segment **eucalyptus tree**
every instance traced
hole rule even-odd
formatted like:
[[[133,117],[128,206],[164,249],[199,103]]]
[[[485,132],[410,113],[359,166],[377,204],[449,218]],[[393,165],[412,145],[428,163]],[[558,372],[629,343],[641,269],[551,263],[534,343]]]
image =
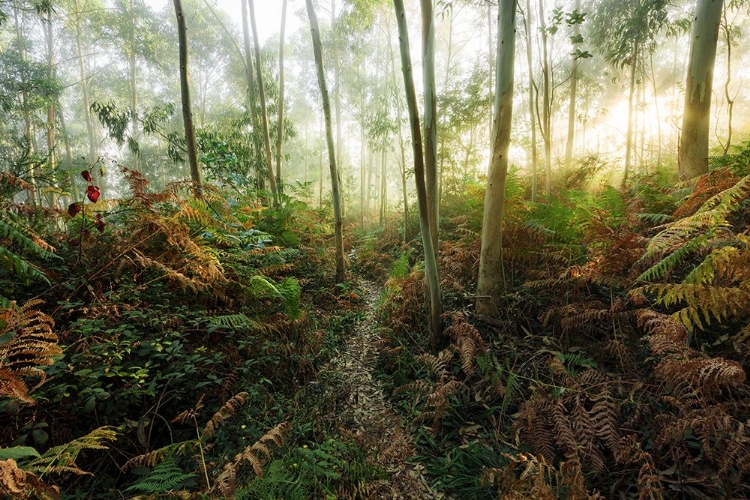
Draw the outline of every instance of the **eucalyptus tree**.
[[[539,21],[542,43],[542,81],[543,99],[540,131],[544,142],[545,162],[545,193],[548,199],[551,195],[551,176],[552,162],[551,158],[552,128],[552,121],[551,117],[552,111],[552,76],[551,78],[552,65],[549,44],[549,35],[554,32],[549,30],[546,24],[546,17],[544,0],[538,0],[538,9]],[[496,94],[495,99],[499,98]]]
[[[667,0],[598,0],[590,12],[590,22],[589,26],[592,46],[596,47],[609,63],[622,70],[627,65],[630,69],[629,78],[628,120],[625,144],[626,148],[624,167],[623,185],[627,180],[630,171],[633,151],[634,117],[634,104],[637,81],[637,68],[645,53],[653,51],[656,47],[655,40],[658,34],[667,23]]]
[[[287,0],[283,0],[279,47],[279,92],[277,138],[276,151],[276,177],[279,183],[282,181],[283,139],[284,115],[285,82],[284,75],[284,53],[287,7]]]
[[[528,77],[528,102],[530,133],[531,167],[531,202],[537,202],[537,171],[538,163],[537,148],[536,129],[537,125],[535,109],[535,91],[533,65],[533,53],[531,25],[531,0],[526,0],[526,9],[523,16],[524,20]]]
[[[137,146],[140,137],[139,122],[136,118],[138,113],[139,101],[139,76],[141,68],[147,64],[151,66],[160,66],[159,56],[163,48],[162,39],[159,35],[159,20],[155,14],[143,0],[116,0],[112,8],[108,13],[103,24],[104,39],[112,48],[115,53],[119,53],[126,62],[126,72],[129,89],[129,102],[130,112],[133,117],[131,121],[131,146],[134,150],[133,161],[134,170],[140,170],[140,156]]]
[[[434,27],[435,17],[433,0],[420,0],[422,19],[422,56],[424,111],[423,129],[426,194],[430,233],[434,251],[438,251],[439,204],[437,166],[437,101],[435,77],[435,36]]]
[[[442,305],[439,282],[439,274],[435,249],[433,243],[430,212],[431,208],[428,203],[427,187],[425,171],[425,159],[423,151],[422,133],[420,127],[420,118],[413,78],[409,39],[403,0],[393,0],[394,7],[398,24],[401,62],[412,141],[414,160],[414,169],[419,211],[420,226],[424,250],[425,272],[430,303],[430,314],[429,318],[430,332],[430,349],[437,353],[445,342],[442,321]]]
[[[336,153],[333,141],[330,102],[323,61],[322,48],[319,25],[312,0],[305,0],[310,25],[314,54],[317,70],[317,77],[321,95],[324,118],[325,118],[326,138],[332,187],[332,192],[334,215],[334,229],[336,270],[335,277],[336,284],[344,281],[345,269],[343,238],[343,223],[341,210],[340,175],[337,165]]]
[[[586,14],[581,12],[581,0],[575,0],[574,6],[574,10],[566,16],[566,22],[569,27],[572,27],[572,33],[570,37],[571,44],[576,48],[571,53],[571,63],[570,84],[568,118],[568,128],[566,146],[565,161],[566,165],[570,165],[572,160],[575,137],[575,125],[577,110],[577,95],[579,76],[579,60],[591,56],[587,51],[582,51],[579,47],[583,42],[580,27],[585,18]]]
[[[90,165],[97,161],[99,153],[99,145],[90,108],[92,103],[90,88],[91,82],[90,77],[88,56],[90,49],[99,38],[98,34],[101,27],[101,21],[104,5],[101,0],[65,0],[61,2],[68,28],[72,30],[75,56],[78,62],[78,74],[81,93],[81,113],[86,126],[87,146],[88,146],[86,160]]]
[[[509,0],[498,4],[498,29],[495,96],[491,158],[485,195],[479,270],[476,299],[476,311],[478,315],[493,318],[499,314],[499,299],[503,288],[502,251],[502,227],[504,216],[505,190],[507,177],[509,148],[512,119],[515,50],[516,0]]]
[[[197,185],[196,193],[200,195],[200,186],[203,182],[202,172],[197,157],[197,149],[194,124],[191,105],[188,60],[189,55],[187,33],[187,26],[182,6],[181,0],[173,0],[177,24],[179,43],[179,60],[182,104],[182,110],[186,142],[186,147],[191,176],[192,181]]]
[[[271,189],[274,205],[278,205],[278,189],[274,171],[273,161],[271,149],[271,142],[269,128],[266,98],[262,71],[261,68],[261,52],[254,7],[254,0],[248,0],[249,6],[250,21],[255,49],[256,73],[260,104],[261,106],[261,121],[263,130],[266,164],[268,169],[270,189]]]
[[[691,179],[708,172],[708,140],[714,66],[723,5],[723,0],[698,0],[694,21],[689,61],[685,85],[685,99],[678,161],[680,178],[684,180]]]

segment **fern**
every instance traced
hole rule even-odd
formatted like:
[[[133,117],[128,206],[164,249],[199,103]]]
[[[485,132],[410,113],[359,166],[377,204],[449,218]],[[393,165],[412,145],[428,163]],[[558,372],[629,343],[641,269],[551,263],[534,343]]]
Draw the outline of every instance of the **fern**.
[[[733,213],[743,208],[745,199],[750,195],[750,176],[746,176],[730,188],[726,189],[706,200],[703,204],[695,213],[667,225],[662,231],[652,238],[639,262],[650,264],[649,268],[640,275],[638,279],[646,281],[652,281],[662,278],[671,270],[685,261],[688,255],[694,254],[704,248],[730,227],[729,216]]]
[[[34,308],[42,302],[35,299],[18,308],[13,301],[9,308],[0,308],[0,395],[7,395],[28,403],[33,402],[23,378],[32,377],[39,380],[37,386],[42,384],[46,378],[46,373],[38,367],[52,365],[54,356],[62,354],[62,349],[57,345],[58,337],[52,330],[54,323],[53,318]]]
[[[214,483],[214,488],[227,498],[233,498],[236,491],[236,476],[240,467],[243,462],[249,462],[256,476],[263,477],[263,472],[262,468],[264,460],[270,458],[271,453],[269,447],[272,443],[279,448],[289,433],[289,426],[287,422],[282,422],[265,434],[253,444],[247,447],[240,453],[235,456],[233,461],[226,464],[223,470]]]
[[[167,493],[185,485],[197,477],[195,473],[186,473],[178,466],[173,457],[169,457],[154,467],[144,478],[125,489],[125,491],[131,491],[149,494]]]
[[[66,472],[82,475],[91,473],[81,470],[75,462],[81,451],[86,450],[103,450],[108,449],[106,441],[116,441],[117,431],[111,427],[100,427],[86,435],[59,446],[52,447],[39,457],[29,462],[28,469],[37,474],[40,478],[48,474]]]
[[[40,259],[60,259],[55,253],[55,249],[34,232],[24,220],[16,214],[4,208],[0,212],[0,268],[4,269],[14,277],[14,281],[18,280],[28,283],[32,281],[41,281],[50,285],[49,278],[41,269],[27,260],[28,256]],[[0,306],[7,306],[10,300],[0,293]]]

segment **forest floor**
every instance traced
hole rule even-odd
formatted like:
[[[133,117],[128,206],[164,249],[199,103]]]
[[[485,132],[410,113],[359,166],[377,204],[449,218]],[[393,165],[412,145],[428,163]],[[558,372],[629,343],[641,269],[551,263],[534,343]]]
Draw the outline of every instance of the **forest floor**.
[[[409,431],[385,395],[382,386],[374,376],[375,367],[379,353],[379,341],[378,324],[375,316],[380,289],[376,284],[361,278],[357,284],[362,294],[362,316],[338,354],[319,373],[317,383],[323,384],[325,406],[333,413],[326,416],[336,426],[341,433],[350,436],[362,445],[368,455],[368,462],[378,464],[388,475],[367,489],[367,498],[379,499],[447,499],[446,495],[433,490],[424,475],[422,466],[408,461],[417,453]]]

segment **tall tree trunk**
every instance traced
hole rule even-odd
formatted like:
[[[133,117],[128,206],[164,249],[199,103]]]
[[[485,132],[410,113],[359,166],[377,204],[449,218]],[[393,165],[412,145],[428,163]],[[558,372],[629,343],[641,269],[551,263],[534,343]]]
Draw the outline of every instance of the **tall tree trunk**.
[[[401,177],[402,195],[404,208],[403,213],[403,241],[405,244],[408,240],[407,228],[408,226],[408,215],[409,211],[408,204],[407,176],[406,165],[406,150],[404,142],[402,126],[402,116],[403,112],[401,99],[396,91],[395,102],[397,114],[400,160],[399,164]],[[392,80],[394,89],[397,89],[395,65],[395,60],[392,44],[388,40],[388,46]]]
[[[566,165],[570,166],[572,161],[575,132],[576,102],[577,97],[578,69],[579,62],[578,58],[574,53],[572,57],[570,93],[568,116],[568,129],[566,145],[566,154],[565,161]],[[580,34],[580,24],[576,23],[573,28],[573,37],[577,39]],[[576,0],[574,7],[576,12],[580,12],[580,0]]]
[[[203,182],[202,172],[197,157],[197,147],[192,113],[189,80],[187,29],[184,14],[182,9],[181,0],[173,0],[177,22],[179,41],[179,55],[182,109],[186,141],[186,145],[191,176],[192,181],[197,185],[196,195],[201,195],[201,186]]]
[[[427,200],[430,234],[433,241],[433,248],[437,253],[438,249],[439,215],[437,169],[437,105],[435,75],[434,25],[433,0],[421,0],[422,24],[423,77],[424,109],[423,137],[424,141],[424,162]]]
[[[636,72],[639,53],[639,45],[637,40],[634,45],[631,61],[630,84],[628,103],[628,119],[626,137],[626,143],[625,158],[624,173],[621,186],[625,186],[629,176],[632,160],[634,124],[634,101],[636,89]]]
[[[551,68],[549,49],[549,38],[546,26],[544,7],[544,0],[539,0],[538,4],[540,21],[540,28],[542,35],[543,61],[542,75],[543,93],[543,107],[541,131],[544,142],[545,157],[546,179],[545,191],[548,201],[551,195],[551,168],[552,166],[551,153],[551,78],[550,74]]]
[[[652,82],[654,107],[656,114],[657,136],[657,146],[655,166],[658,167],[661,165],[662,141],[662,134],[660,113],[660,107],[658,97],[658,91],[655,71],[653,61],[653,50],[649,54],[650,58],[651,78]]]
[[[708,172],[708,141],[713,75],[719,29],[723,4],[723,0],[698,0],[690,53],[690,57],[686,80],[686,89],[682,129],[679,152],[679,171],[681,179],[688,180]]]
[[[533,72],[533,59],[532,48],[531,25],[531,0],[527,0],[526,5],[525,28],[527,51],[528,84],[529,104],[529,113],[531,137],[531,142],[530,146],[531,152],[531,169],[532,179],[531,198],[532,202],[537,202],[537,192],[538,176],[537,172],[538,162],[537,153],[536,122],[535,105],[536,99]]]
[[[27,146],[31,157],[35,151],[31,117],[31,112],[29,106],[27,90],[27,78],[25,66],[25,60],[26,56],[24,46],[24,42],[19,14],[20,8],[15,0],[14,1],[13,8],[16,32],[16,38],[18,55],[23,67],[20,72],[21,90],[20,94],[24,120],[24,135],[27,142]],[[38,192],[36,180],[35,166],[33,162],[28,164],[29,170],[28,169],[29,180],[32,188],[28,193],[28,200],[33,206],[41,202],[41,197]]]
[[[508,166],[508,156],[512,119],[515,43],[516,0],[510,0],[498,4],[498,41],[496,94],[493,131],[493,144],[485,197],[476,303],[476,311],[478,315],[496,318],[499,313],[499,300],[503,288],[502,237],[502,227],[504,216],[505,190]]]
[[[722,29],[724,33],[725,41],[727,46],[726,63],[726,78],[724,86],[724,93],[727,104],[727,135],[726,142],[722,144],[723,154],[726,155],[731,145],[733,130],[733,112],[735,101],[730,94],[730,90],[732,65],[732,39],[730,27],[726,14],[725,8],[723,15]]]
[[[380,213],[379,222],[381,226],[385,226],[386,222],[387,204],[387,178],[386,173],[387,161],[386,163],[387,155],[386,141],[384,137],[381,147],[381,159],[380,192]]]
[[[364,107],[365,93],[363,88],[360,93],[359,105],[360,119],[360,225],[363,230],[365,226],[365,215],[368,211],[369,205],[369,184],[366,185],[366,176],[365,153],[366,138],[365,133],[365,122]],[[362,80],[362,63],[358,67],[358,80]]]
[[[255,51],[255,65],[259,96],[261,107],[261,117],[263,132],[265,151],[266,163],[268,171],[270,188],[272,193],[273,203],[275,207],[278,203],[278,196],[277,185],[274,170],[272,154],[265,94],[262,72],[261,53],[254,8],[254,0],[248,0],[249,4],[249,12]]]
[[[413,78],[407,27],[403,0],[393,0],[395,10],[398,23],[401,58],[407,106],[411,131],[414,158],[415,180],[417,191],[420,225],[424,250],[425,268],[425,273],[430,301],[430,347],[433,352],[439,351],[445,342],[442,324],[442,305],[439,284],[439,274],[435,250],[431,236],[430,219],[430,210],[427,200],[427,188],[425,180],[425,171],[419,113]]]
[[[451,70],[453,55],[454,12],[452,8],[448,10],[448,50],[443,82],[443,92],[447,92],[450,81]],[[437,214],[439,217],[439,207],[443,198],[444,176],[444,172],[445,160],[448,155],[445,145],[445,133],[440,134],[439,145],[439,165],[437,204]],[[443,123],[443,127],[447,130],[447,118],[445,110],[441,110],[441,115]]]
[[[305,0],[310,24],[318,81],[321,93],[326,131],[326,139],[328,151],[331,180],[334,215],[334,230],[336,257],[336,269],[335,280],[337,284],[344,281],[345,270],[343,236],[343,225],[341,209],[341,196],[339,186],[341,181],[337,167],[332,128],[330,102],[323,64],[322,47],[317,17],[314,10],[312,0]]]
[[[79,61],[79,69],[83,106],[83,114],[87,131],[88,147],[87,162],[92,166],[96,161],[98,157],[94,128],[90,110],[90,100],[88,86],[88,78],[86,68],[86,62],[84,56],[82,39],[83,37],[81,21],[83,16],[80,5],[79,0],[75,0],[75,36],[77,57]]]
[[[53,185],[54,188],[51,195],[50,206],[54,208],[58,207],[58,181],[59,175],[57,162],[56,143],[56,100],[50,100],[47,110],[46,136],[47,140],[48,160],[51,172]],[[52,17],[51,9],[47,14],[44,20],[45,26],[45,35],[47,47],[47,76],[50,81],[54,79],[56,74]]]
[[[279,50],[279,101],[277,142],[276,159],[276,177],[278,182],[282,184],[283,139],[284,113],[285,84],[284,73],[284,53],[287,4],[287,0],[283,0]]]
[[[247,85],[246,104],[251,121],[252,131],[250,139],[250,144],[251,156],[255,159],[256,163],[254,167],[256,175],[258,189],[262,190],[264,186],[262,171],[262,167],[259,163],[261,149],[257,140],[259,127],[255,104],[255,94],[254,67],[251,43],[250,25],[248,11],[248,4],[245,0],[241,0],[242,8],[243,39],[245,56],[245,66]]]
[[[140,133],[139,130],[137,116],[138,97],[137,88],[137,71],[135,43],[136,21],[134,0],[130,0],[129,6],[130,8],[130,23],[129,44],[130,44],[128,56],[131,97],[131,101],[130,105],[133,115],[131,127],[131,135],[134,141],[138,141]],[[140,153],[133,155],[133,169],[137,171],[141,171],[140,158]]]

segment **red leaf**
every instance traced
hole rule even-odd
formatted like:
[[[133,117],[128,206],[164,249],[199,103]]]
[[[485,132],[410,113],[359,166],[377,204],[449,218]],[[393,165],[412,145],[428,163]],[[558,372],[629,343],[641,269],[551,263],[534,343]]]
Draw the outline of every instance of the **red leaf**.
[[[68,209],[68,213],[70,217],[75,217],[76,214],[81,211],[82,207],[77,203],[73,203],[69,205]]]
[[[87,197],[92,203],[96,203],[100,195],[100,190],[98,186],[90,185],[89,185],[87,189]]]
[[[92,182],[93,180],[93,178],[88,170],[85,170],[81,172],[82,177],[88,182]]]
[[[105,221],[101,220],[102,219],[97,219],[94,224],[94,227],[100,232],[104,232],[105,226],[106,225]]]
[[[81,239],[79,238],[76,238],[69,240],[69,242],[68,242],[71,247],[77,247],[81,245]]]
[[[100,220],[102,217],[101,213],[97,213],[95,217],[96,220]]]

